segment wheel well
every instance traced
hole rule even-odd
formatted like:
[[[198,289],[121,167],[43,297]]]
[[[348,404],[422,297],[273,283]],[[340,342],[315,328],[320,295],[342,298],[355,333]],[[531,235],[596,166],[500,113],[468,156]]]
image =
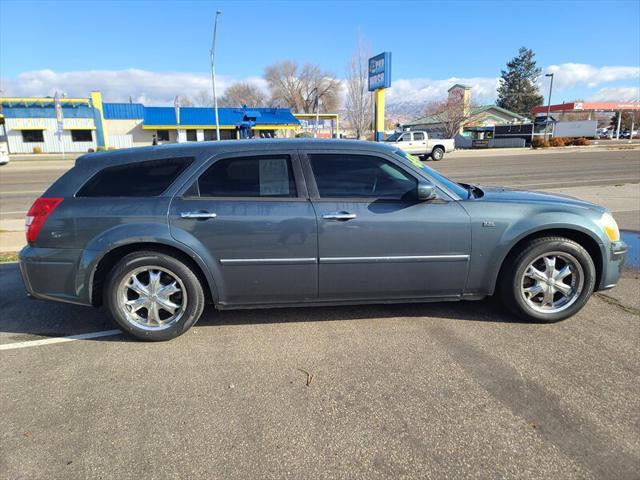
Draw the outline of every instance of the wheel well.
[[[95,268],[92,281],[91,298],[91,303],[95,306],[101,306],[103,297],[103,286],[107,275],[120,259],[133,252],[140,251],[152,251],[166,254],[178,259],[191,268],[198,278],[203,287],[206,301],[209,303],[213,302],[210,285],[200,266],[191,258],[178,248],[166,245],[154,243],[136,243],[118,247],[108,252],[99,262]]]
[[[432,148],[432,152],[437,148],[439,148],[444,151],[445,151],[445,147],[442,145],[436,145]]]
[[[593,260],[596,272],[596,282],[595,280],[596,289],[600,282],[603,267],[602,258],[602,254],[598,244],[591,236],[580,231],[568,229],[549,229],[536,232],[525,237],[520,240],[512,247],[502,263],[497,279],[496,285],[499,285],[500,278],[503,274],[506,267],[513,258],[523,249],[525,244],[532,240],[543,237],[550,236],[558,236],[567,238],[574,241],[580,245],[586,250]]]

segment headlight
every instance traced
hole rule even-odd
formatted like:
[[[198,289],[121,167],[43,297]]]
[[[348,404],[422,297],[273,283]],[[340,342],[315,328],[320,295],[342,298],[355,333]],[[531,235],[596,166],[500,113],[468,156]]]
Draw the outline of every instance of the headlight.
[[[606,211],[602,216],[600,220],[600,225],[611,241],[620,241],[620,236],[619,229],[617,223],[611,214]]]

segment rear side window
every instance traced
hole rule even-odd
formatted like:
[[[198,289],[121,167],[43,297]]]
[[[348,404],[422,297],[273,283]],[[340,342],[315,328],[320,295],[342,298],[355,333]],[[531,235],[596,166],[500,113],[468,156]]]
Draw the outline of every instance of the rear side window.
[[[295,197],[297,193],[291,165],[291,158],[287,155],[270,155],[266,156],[240,157],[223,159],[216,162],[201,175],[198,180],[199,193],[201,197]]]
[[[95,174],[77,193],[76,197],[152,197],[161,195],[192,162],[194,158],[188,157],[146,161],[108,167]]]

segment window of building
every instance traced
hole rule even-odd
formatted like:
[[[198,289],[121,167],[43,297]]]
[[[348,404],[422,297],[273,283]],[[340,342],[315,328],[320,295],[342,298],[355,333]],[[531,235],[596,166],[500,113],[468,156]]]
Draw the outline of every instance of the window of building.
[[[81,197],[151,197],[161,195],[192,162],[194,158],[188,157],[146,161],[108,167],[95,174],[80,190],[76,196]]]
[[[75,129],[77,130],[70,130],[72,142],[92,142],[93,139],[91,130]]]
[[[169,142],[170,140],[169,131],[167,130],[157,130],[157,139],[158,141]]]
[[[383,159],[375,156],[338,154],[311,154],[310,159],[320,197],[331,198],[362,197],[395,200],[410,200],[415,199],[417,180],[402,170]]]
[[[294,176],[292,170],[290,157],[286,155],[273,155],[269,156],[241,157],[224,159],[215,162],[198,180],[199,193],[201,197],[293,197],[297,196]]]
[[[28,143],[44,142],[44,133],[43,135],[44,130],[21,130],[23,142]]]
[[[207,129],[203,131],[204,133],[204,140],[207,141],[211,141],[216,140],[216,130],[212,129]]]
[[[191,129],[187,130],[186,131],[186,135],[187,141],[193,142],[197,141],[197,130]]]

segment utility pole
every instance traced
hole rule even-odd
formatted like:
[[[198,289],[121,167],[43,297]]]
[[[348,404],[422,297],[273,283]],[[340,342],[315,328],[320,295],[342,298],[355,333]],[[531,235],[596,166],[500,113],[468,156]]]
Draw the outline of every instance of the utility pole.
[[[548,138],[548,128],[550,116],[550,112],[551,100],[553,84],[554,74],[552,73],[548,73],[550,74],[545,74],[545,77],[550,77],[550,82],[549,93],[547,111],[545,125],[545,140],[549,139]]]
[[[216,141],[220,141],[220,132],[219,123],[218,108],[216,91],[215,74],[215,49],[218,17],[222,12],[217,9],[214,21],[214,25],[212,43],[211,51],[210,51],[212,79],[212,84],[214,105],[214,109],[216,128]]]

